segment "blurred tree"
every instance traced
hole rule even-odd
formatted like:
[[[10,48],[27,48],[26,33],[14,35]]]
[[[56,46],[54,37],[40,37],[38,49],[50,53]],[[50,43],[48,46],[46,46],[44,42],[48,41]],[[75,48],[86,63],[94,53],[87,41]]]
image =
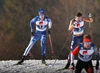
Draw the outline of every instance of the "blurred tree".
[[[41,0],[43,1],[37,0],[0,0],[0,42],[0,60],[5,59],[19,59],[23,53],[29,42],[30,38],[30,20],[34,17],[38,15],[38,11],[41,7],[42,8],[45,10],[45,15],[51,18],[53,24],[52,27],[52,31],[51,36],[53,44],[53,46],[56,56],[58,55],[70,32],[69,33],[68,28],[70,20],[74,18],[76,12],[82,12],[82,13],[84,17],[88,17],[87,13],[91,12],[93,15],[94,22],[92,24],[92,38],[94,43],[99,47],[100,43],[99,45],[100,38],[97,38],[100,36],[99,32],[100,33],[99,29],[100,27],[99,23],[100,15],[100,1],[98,0],[73,0]],[[41,52],[40,41],[38,41],[33,47],[33,48],[31,51],[35,58],[40,59],[41,57]],[[71,40],[71,36],[68,42],[67,42],[65,47],[63,50],[63,51],[60,56],[60,59],[64,59],[67,58],[68,52],[69,54]],[[47,58],[51,59],[52,57],[49,41],[48,37],[47,35],[46,48],[46,58]],[[84,25],[85,30],[85,34],[88,34],[89,29],[88,28],[88,23],[85,23],[85,27]],[[34,32],[35,30],[35,23],[34,25]]]

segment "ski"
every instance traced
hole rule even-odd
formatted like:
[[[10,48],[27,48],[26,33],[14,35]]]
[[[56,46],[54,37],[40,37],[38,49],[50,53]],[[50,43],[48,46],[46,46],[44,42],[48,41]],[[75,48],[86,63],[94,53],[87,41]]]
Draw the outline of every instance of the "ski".
[[[40,65],[48,66],[48,65],[43,63]]]
[[[55,70],[58,71],[65,70],[65,68],[60,68],[62,69]]]
[[[12,65],[24,65],[26,63],[22,63],[20,64],[17,63]]]
[[[55,71],[67,70],[71,68],[64,69],[66,68],[62,68]]]
[[[12,64],[15,65],[22,65],[24,64],[20,64],[16,63],[18,64]]]

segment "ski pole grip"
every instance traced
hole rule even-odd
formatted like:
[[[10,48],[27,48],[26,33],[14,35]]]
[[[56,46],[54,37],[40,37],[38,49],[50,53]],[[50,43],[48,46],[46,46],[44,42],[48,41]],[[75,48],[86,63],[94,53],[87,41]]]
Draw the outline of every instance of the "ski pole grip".
[[[88,13],[88,17],[91,18],[92,16],[92,14],[90,13]]]

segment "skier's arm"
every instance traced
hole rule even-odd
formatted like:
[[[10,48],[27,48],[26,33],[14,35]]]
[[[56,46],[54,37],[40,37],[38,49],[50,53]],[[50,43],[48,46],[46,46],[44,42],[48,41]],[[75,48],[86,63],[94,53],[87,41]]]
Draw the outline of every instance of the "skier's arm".
[[[71,31],[72,30],[74,21],[72,20],[71,19],[68,30]]]
[[[48,25],[49,29],[51,29],[52,23],[52,22],[49,17],[48,21]]]
[[[98,63],[99,61],[99,54],[98,50],[96,46],[94,46],[94,50],[96,57]]]
[[[30,21],[31,32],[31,36],[33,36],[33,23],[36,22],[36,17],[34,18]]]
[[[52,33],[51,32],[52,22],[50,19],[51,18],[48,18],[48,26],[49,30],[48,28],[48,34]]]
[[[96,57],[97,62],[96,63],[96,67],[95,67],[97,71],[99,68],[99,53],[96,46],[94,44],[94,50]]]
[[[79,53],[79,45],[72,51],[71,56],[71,63],[74,63],[74,56],[78,51]]]
[[[84,18],[83,16],[82,20],[88,22],[93,22],[93,19],[91,18]]]

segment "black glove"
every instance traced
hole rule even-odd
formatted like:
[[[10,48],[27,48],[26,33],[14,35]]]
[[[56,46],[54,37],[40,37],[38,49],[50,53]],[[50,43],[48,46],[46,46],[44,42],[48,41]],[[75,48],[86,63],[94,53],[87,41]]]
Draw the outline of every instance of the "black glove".
[[[96,65],[96,70],[100,69],[99,68],[99,62],[97,62]]]
[[[75,24],[71,24],[74,26],[75,26]]]
[[[49,29],[48,32],[49,35],[51,33],[51,29]]]
[[[33,32],[31,32],[31,36],[33,36]]]
[[[71,63],[71,69],[74,70],[74,63]]]

